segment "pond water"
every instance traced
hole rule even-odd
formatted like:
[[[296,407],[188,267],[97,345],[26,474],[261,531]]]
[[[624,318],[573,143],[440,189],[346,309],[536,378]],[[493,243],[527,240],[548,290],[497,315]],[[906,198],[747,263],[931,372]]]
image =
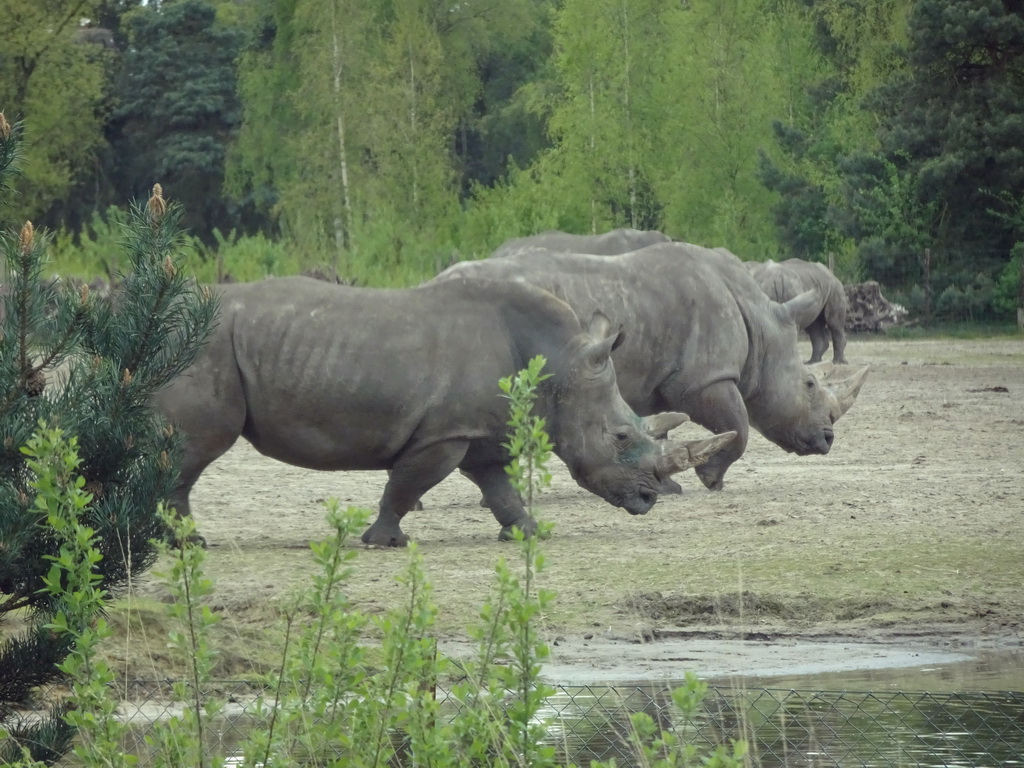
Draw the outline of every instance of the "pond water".
[[[644,711],[660,724],[707,748],[741,738],[747,742],[755,765],[765,768],[791,768],[795,766],[1013,766],[1024,765],[1024,652],[1019,649],[950,655],[959,659],[936,664],[932,656],[925,665],[764,676],[729,676],[710,680],[705,711],[693,721],[684,721],[671,701],[671,690],[682,681],[652,680],[560,688],[543,714],[556,719],[550,738],[568,758],[581,765],[614,757],[620,767],[645,764],[630,743],[629,712]]]

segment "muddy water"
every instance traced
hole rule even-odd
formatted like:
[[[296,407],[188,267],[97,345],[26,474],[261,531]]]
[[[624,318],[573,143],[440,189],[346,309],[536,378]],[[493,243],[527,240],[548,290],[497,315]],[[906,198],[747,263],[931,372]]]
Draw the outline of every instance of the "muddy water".
[[[1024,692],[1024,649],[1017,648],[1008,650],[992,650],[972,651],[959,660],[924,658],[924,663],[895,668],[848,670],[803,675],[799,674],[763,675],[718,679],[712,682],[724,685],[735,682],[747,687],[766,687],[802,690],[861,691],[926,691],[935,693],[984,692]]]

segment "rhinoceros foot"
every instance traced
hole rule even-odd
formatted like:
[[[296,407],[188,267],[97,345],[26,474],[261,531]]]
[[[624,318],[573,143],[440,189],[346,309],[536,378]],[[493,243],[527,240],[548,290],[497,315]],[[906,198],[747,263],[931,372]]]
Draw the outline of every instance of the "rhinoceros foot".
[[[411,537],[396,528],[386,528],[375,523],[362,534],[361,539],[364,544],[385,547],[407,547]]]
[[[721,491],[724,486],[724,468],[719,467],[711,464],[704,464],[696,468],[695,471],[703,483],[709,490],[716,491]]]
[[[536,521],[529,517],[516,522],[502,527],[498,537],[499,541],[511,541],[515,539],[514,530],[517,528],[521,530],[526,537],[532,536],[536,533],[537,527]]]

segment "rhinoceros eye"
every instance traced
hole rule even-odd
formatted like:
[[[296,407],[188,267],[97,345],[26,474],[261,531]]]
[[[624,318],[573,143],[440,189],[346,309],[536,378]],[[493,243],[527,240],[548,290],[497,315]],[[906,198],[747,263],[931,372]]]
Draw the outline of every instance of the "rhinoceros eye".
[[[619,443],[625,443],[631,441],[631,435],[627,430],[619,429],[621,430],[616,430],[613,434],[615,441]]]

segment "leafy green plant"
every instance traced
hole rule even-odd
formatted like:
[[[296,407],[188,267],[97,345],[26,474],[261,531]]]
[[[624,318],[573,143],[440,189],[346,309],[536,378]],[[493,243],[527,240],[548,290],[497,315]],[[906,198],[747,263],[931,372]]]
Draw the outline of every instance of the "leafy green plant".
[[[733,741],[729,748],[720,745],[703,755],[696,745],[688,743],[675,732],[658,728],[653,718],[647,712],[638,712],[629,715],[630,727],[629,742],[633,749],[637,764],[650,768],[687,768],[692,765],[704,768],[743,768],[746,764],[747,747],[744,741]],[[701,708],[709,687],[692,672],[686,672],[685,683],[672,691],[672,701],[684,721],[693,721],[702,714]],[[615,768],[615,760],[608,762],[592,763],[590,768]]]
[[[0,625],[14,616],[27,616],[26,630],[8,632],[0,646],[0,724],[5,724],[37,687],[60,677],[59,666],[78,642],[74,633],[45,630],[63,609],[62,596],[47,588],[52,558],[61,556],[63,542],[43,512],[34,506],[33,473],[21,448],[29,444],[41,421],[77,439],[78,471],[92,500],[82,510],[82,525],[94,530],[96,588],[106,596],[129,584],[133,575],[147,569],[157,556],[150,540],[167,532],[157,513],[159,501],[168,496],[175,478],[176,434],[153,416],[153,394],[193,362],[206,338],[217,310],[217,300],[191,283],[179,268],[183,239],[180,207],[166,201],[156,184],[146,205],[133,205],[121,238],[126,274],[118,275],[120,287],[113,301],[100,301],[86,290],[43,279],[50,238],[26,221],[16,230],[0,230],[0,254],[9,276],[0,296],[0,543]],[[0,755],[19,753],[24,745],[36,759],[50,759],[66,746],[61,724],[46,718],[33,728],[8,728],[9,738],[0,743]],[[18,166],[21,126],[8,124],[0,112],[0,204],[6,203]]]
[[[114,716],[118,705],[109,692],[114,675],[98,653],[98,645],[111,633],[101,612],[109,597],[96,566],[103,558],[96,545],[96,532],[84,522],[87,508],[94,496],[85,490],[85,478],[77,473],[80,463],[77,439],[40,421],[38,430],[22,450],[33,478],[29,483],[36,493],[34,506],[41,513],[60,544],[57,555],[43,555],[51,565],[43,581],[43,590],[51,596],[56,608],[52,619],[42,629],[61,636],[68,643],[69,651],[65,659],[56,666],[72,680],[71,698],[52,707],[54,729],[62,734],[62,740],[52,742],[50,753],[40,756],[49,761],[66,749],[72,735],[77,731],[78,742],[74,749],[76,757],[86,765],[131,765],[121,750],[123,730]]]
[[[537,388],[551,374],[540,374],[547,360],[538,355],[528,363],[528,367],[515,376],[502,378],[499,383],[501,390],[510,401],[509,440],[505,445],[512,461],[506,468],[510,481],[523,497],[527,510],[532,512],[536,495],[551,484],[551,475],[547,468],[553,449],[545,429],[546,424],[543,418],[533,415],[532,410]]]

